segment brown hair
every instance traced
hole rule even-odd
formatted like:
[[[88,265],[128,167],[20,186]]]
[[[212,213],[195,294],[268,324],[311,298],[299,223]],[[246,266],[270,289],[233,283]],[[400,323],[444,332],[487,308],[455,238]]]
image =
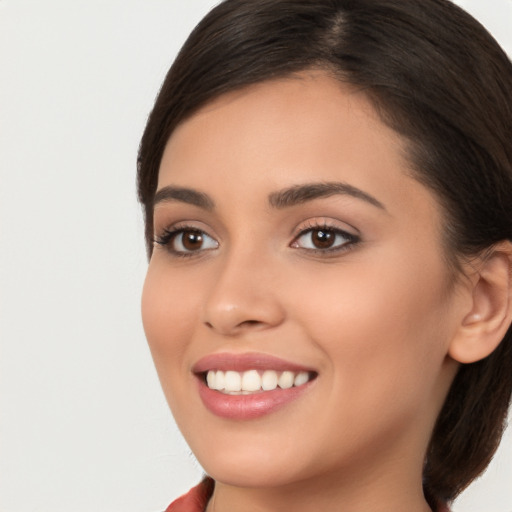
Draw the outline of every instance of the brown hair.
[[[138,156],[138,193],[145,212],[147,252],[152,252],[153,226],[153,202],[163,150],[175,127],[205,104],[221,94],[258,82],[286,76],[311,68],[322,68],[341,81],[350,83],[364,90],[384,122],[398,132],[408,143],[408,155],[413,175],[436,194],[445,212],[445,240],[451,261],[456,267],[461,258],[473,256],[500,241],[512,238],[512,64],[490,34],[473,18],[447,0],[226,0],[210,12],[192,32],[167,75],[143,134]],[[488,464],[499,443],[503,431],[512,390],[512,333],[510,329],[498,349],[486,359],[461,367],[453,383],[432,435],[424,467],[424,491],[430,503],[453,500]]]

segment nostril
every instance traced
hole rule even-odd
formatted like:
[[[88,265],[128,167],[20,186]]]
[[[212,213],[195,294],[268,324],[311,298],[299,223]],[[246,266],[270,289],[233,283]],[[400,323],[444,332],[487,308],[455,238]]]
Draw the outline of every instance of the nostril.
[[[239,323],[233,326],[232,328],[237,330],[241,328],[248,328],[260,325],[263,323],[257,320],[247,320]],[[208,328],[212,329],[216,329],[216,328],[212,322],[206,321],[204,323]]]
[[[256,325],[260,324],[260,322],[256,320],[248,320],[240,323],[240,326],[245,326],[243,325],[250,326]]]

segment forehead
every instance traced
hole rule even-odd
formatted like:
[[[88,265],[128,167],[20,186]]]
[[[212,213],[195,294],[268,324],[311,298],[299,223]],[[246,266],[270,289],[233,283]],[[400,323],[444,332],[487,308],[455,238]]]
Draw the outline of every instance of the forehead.
[[[305,183],[342,181],[367,192],[389,206],[390,211],[402,214],[418,208],[419,199],[431,209],[436,209],[435,199],[428,189],[411,177],[411,169],[407,159],[404,139],[381,121],[367,97],[352,86],[341,83],[324,73],[310,72],[285,79],[264,82],[223,95],[205,106],[178,126],[168,141],[161,163],[158,188],[170,185],[197,188],[212,195],[232,200],[244,198],[249,190],[251,199],[259,190],[267,195],[274,190]]]
[[[178,180],[178,162],[186,162],[189,178],[196,160],[212,155],[226,168],[239,157],[245,160],[245,164],[260,162],[268,172],[268,164],[281,160],[283,164],[288,161],[293,168],[301,161],[313,169],[319,167],[325,158],[339,155],[338,164],[348,168],[357,155],[365,155],[369,161],[375,157],[375,166],[379,167],[379,161],[385,153],[387,160],[394,159],[395,166],[406,168],[402,141],[398,135],[382,123],[364,94],[320,72],[310,72],[284,79],[264,82],[225,94],[206,105],[176,128],[169,140],[164,153],[160,170],[160,181],[170,170]],[[216,165],[216,161],[211,161],[209,165],[211,171]]]

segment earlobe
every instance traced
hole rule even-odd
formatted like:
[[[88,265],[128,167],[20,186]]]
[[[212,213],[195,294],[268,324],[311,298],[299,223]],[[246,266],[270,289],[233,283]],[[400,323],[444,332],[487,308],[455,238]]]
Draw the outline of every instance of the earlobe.
[[[457,332],[450,345],[449,354],[453,359],[461,363],[472,363],[483,359],[492,353],[499,345],[506,333],[512,321],[512,243],[505,241],[496,245],[481,258],[478,264],[477,272],[472,280],[471,294],[472,292],[471,308],[464,316]]]

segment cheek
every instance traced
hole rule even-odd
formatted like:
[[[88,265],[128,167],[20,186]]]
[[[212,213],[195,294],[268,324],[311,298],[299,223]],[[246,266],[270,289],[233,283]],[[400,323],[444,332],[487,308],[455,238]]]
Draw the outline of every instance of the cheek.
[[[198,294],[196,289],[184,280],[183,273],[170,272],[159,262],[151,262],[147,274],[142,295],[142,319],[147,340],[163,391],[169,406],[178,424],[183,420],[188,430],[195,422],[195,417],[199,404],[190,408],[190,393],[196,384],[190,372],[190,342],[198,321]]]
[[[162,379],[162,370],[184,362],[183,355],[187,347],[187,342],[195,326],[197,308],[193,305],[197,300],[197,294],[188,286],[180,281],[180,277],[163,271],[158,263],[151,262],[148,271],[143,288],[141,309],[143,324],[147,340],[158,372]]]
[[[347,432],[354,446],[364,445],[373,450],[383,438],[395,439],[416,425],[420,431],[429,426],[437,408],[439,377],[445,356],[445,333],[438,323],[441,313],[438,302],[439,294],[420,279],[400,279],[399,275],[381,275],[375,282],[375,275],[368,271],[360,275],[352,271],[345,279],[346,288],[329,286],[325,294],[335,298],[328,306],[318,307],[321,299],[316,292],[311,298],[310,311],[302,318],[310,327],[310,336],[325,354],[330,367],[327,371],[332,377],[326,410],[337,411],[336,425],[357,424],[357,428]]]
[[[436,256],[415,258],[408,254],[393,253],[386,255],[375,253],[377,257],[370,262],[362,259],[357,263],[324,270],[325,276],[316,274],[315,284],[302,282],[300,287],[308,292],[304,295],[298,317],[320,349],[326,353],[336,379],[342,381],[339,386],[360,396],[366,389],[369,395],[377,395],[405,385],[411,387],[422,381],[434,383],[445,356],[450,330],[444,268]]]

